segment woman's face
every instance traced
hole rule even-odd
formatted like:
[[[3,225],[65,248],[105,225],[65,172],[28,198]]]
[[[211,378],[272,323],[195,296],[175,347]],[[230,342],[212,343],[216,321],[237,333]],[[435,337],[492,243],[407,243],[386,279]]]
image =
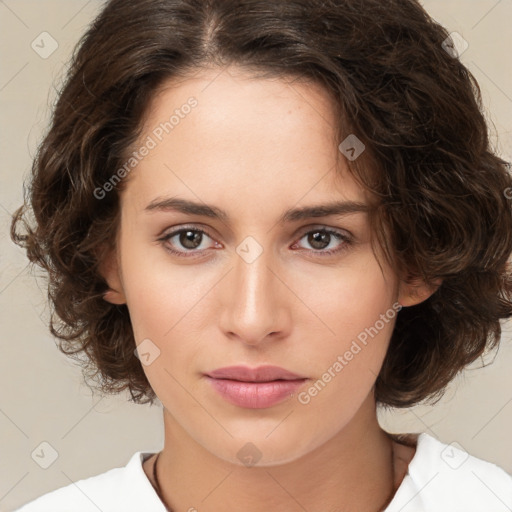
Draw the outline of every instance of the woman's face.
[[[374,408],[372,388],[384,359],[397,312],[397,299],[404,303],[396,277],[372,252],[364,192],[349,175],[333,134],[336,121],[328,98],[319,86],[253,78],[232,70],[204,72],[179,83],[168,83],[166,89],[153,99],[138,148],[137,160],[121,197],[121,215],[117,259],[107,273],[113,302],[127,303],[145,375],[165,408],[166,421],[173,422],[204,448],[221,459],[242,465],[240,450],[250,442],[258,450],[261,464],[277,464],[292,461],[330,440],[353,420],[363,404]],[[291,384],[243,385],[225,381],[229,395],[218,392],[221,382],[206,376],[214,370],[235,365],[253,368],[265,365],[275,365],[304,378]],[[355,203],[336,214],[307,216],[300,213],[304,209],[340,202]]]

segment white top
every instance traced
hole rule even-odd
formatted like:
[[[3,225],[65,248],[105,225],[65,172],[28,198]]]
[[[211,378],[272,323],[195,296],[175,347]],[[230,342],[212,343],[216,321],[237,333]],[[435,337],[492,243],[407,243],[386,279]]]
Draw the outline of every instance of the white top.
[[[420,433],[417,439],[416,451],[408,467],[408,471],[394,497],[384,512],[512,512],[512,476],[496,465],[468,454],[453,444],[447,445],[426,433]],[[153,453],[139,451],[133,454],[126,466],[112,469],[104,473],[81,480],[46,494],[19,508],[16,512],[96,512],[167,512],[143,470],[142,462]]]

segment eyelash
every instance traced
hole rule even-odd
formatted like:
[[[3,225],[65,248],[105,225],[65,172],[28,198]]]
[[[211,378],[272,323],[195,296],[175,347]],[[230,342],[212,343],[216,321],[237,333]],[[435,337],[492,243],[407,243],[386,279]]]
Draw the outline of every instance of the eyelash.
[[[335,254],[339,254],[346,250],[352,243],[352,241],[350,237],[338,231],[325,227],[318,228],[312,229],[301,234],[299,240],[308,234],[320,232],[322,233],[326,233],[335,237],[340,241],[345,243],[340,247],[342,248],[325,250],[305,250],[317,254],[323,257],[331,256]],[[197,233],[206,234],[209,238],[214,239],[206,230],[190,226],[186,226],[166,234],[158,239],[167,251],[176,256],[188,258],[199,257],[195,255],[203,251],[192,250],[184,251],[177,251],[165,243],[175,236],[187,231],[192,231]]]

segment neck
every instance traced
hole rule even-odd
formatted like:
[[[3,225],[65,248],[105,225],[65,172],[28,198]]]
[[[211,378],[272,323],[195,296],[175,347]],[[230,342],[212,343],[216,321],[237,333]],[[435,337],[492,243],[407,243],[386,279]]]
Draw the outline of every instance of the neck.
[[[299,458],[286,464],[262,467],[257,465],[248,467],[230,463],[216,457],[192,439],[164,408],[165,444],[158,461],[158,476],[161,498],[170,510],[204,509],[212,511],[241,509],[248,512],[276,509],[285,512],[293,512],[300,508],[313,512],[329,510],[368,512],[382,511],[392,498],[403,475],[394,476],[393,443],[377,422],[375,404],[365,402],[352,421],[321,446]]]

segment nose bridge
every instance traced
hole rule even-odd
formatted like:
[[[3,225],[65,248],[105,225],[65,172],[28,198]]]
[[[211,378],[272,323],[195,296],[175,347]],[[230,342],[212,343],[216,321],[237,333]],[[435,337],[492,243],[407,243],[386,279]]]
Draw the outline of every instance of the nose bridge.
[[[223,316],[225,333],[230,332],[235,334],[247,343],[256,343],[272,332],[283,330],[283,325],[279,325],[283,306],[281,302],[280,283],[271,269],[274,265],[272,259],[272,253],[270,249],[265,250],[255,240],[250,237],[237,246],[229,287],[228,297]]]

